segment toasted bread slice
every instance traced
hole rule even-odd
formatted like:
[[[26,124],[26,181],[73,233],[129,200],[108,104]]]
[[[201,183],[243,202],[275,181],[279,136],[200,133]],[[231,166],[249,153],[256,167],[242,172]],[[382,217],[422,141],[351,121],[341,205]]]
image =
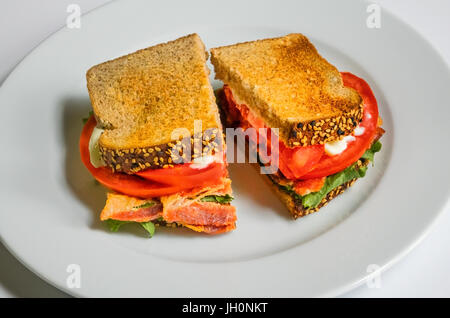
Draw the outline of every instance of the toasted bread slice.
[[[176,128],[186,128],[194,138],[194,121],[200,120],[202,131],[208,130],[210,134],[207,139],[212,142],[216,137],[221,140],[221,126],[212,88],[209,82],[209,70],[206,66],[207,54],[203,43],[197,34],[192,34],[173,41],[157,45],[92,67],[87,73],[87,85],[96,119],[105,129],[98,142],[105,162],[116,171],[135,172],[149,167],[158,168],[171,163],[169,152],[173,142],[172,133]]]
[[[289,146],[308,145],[320,144],[337,139],[351,133],[362,118],[362,99],[356,91],[343,85],[342,79],[337,69],[318,54],[317,50],[303,34],[290,34],[284,37],[248,42],[211,49],[211,60],[214,66],[217,78],[230,86],[237,101],[245,104],[260,117],[264,120],[267,125],[274,128],[279,128],[279,134],[282,141]]]

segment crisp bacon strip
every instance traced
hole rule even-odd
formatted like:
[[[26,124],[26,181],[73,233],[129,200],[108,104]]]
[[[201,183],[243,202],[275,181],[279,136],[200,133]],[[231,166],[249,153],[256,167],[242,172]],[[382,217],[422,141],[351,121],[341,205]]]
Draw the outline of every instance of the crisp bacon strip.
[[[235,207],[228,205],[224,205],[211,202],[201,202],[202,198],[209,195],[224,195],[232,193],[231,186],[231,180],[227,178],[223,178],[220,184],[210,187],[193,189],[192,191],[184,192],[169,196],[161,197],[164,209],[163,214],[163,218],[168,222],[176,222],[184,224],[197,225],[206,225],[221,226],[233,224],[236,220]]]
[[[231,181],[229,178],[222,178],[218,184],[208,187],[200,187],[196,188],[186,191],[180,191],[180,193],[174,195],[168,196],[163,197],[165,202],[175,200],[174,198],[181,198],[179,197],[188,198],[200,198],[205,196],[214,194],[217,195],[221,195],[232,194]]]
[[[374,143],[380,139],[383,135],[385,132],[384,128],[378,127],[377,128],[374,135],[372,143]]]
[[[236,220],[235,207],[230,205],[224,205],[211,202],[196,202],[186,206],[181,206],[177,208],[165,209],[163,213],[163,218],[168,222],[176,222],[184,224],[197,225],[204,225],[223,226],[233,224]]]
[[[235,229],[235,223],[232,224],[224,226],[203,226],[183,225],[188,228],[197,232],[202,232],[204,233],[213,235],[225,233],[231,231]]]
[[[161,197],[161,202],[154,201],[153,205],[149,207],[144,206],[149,201],[114,193],[108,193],[106,204],[101,214],[101,220],[113,219],[123,221],[146,222],[154,220],[161,217],[168,223],[178,223],[195,231],[210,234],[221,234],[235,229],[235,224],[236,218],[235,207],[225,204],[220,204],[213,202],[202,202],[201,198],[210,195],[224,195],[232,193],[231,186],[231,180],[227,178],[223,178],[220,184],[211,187],[199,188],[169,196]]]

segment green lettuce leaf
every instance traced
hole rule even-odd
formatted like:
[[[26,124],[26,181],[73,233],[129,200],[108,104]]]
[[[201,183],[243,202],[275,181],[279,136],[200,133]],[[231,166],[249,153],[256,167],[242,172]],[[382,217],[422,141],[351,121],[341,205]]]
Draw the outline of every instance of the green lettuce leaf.
[[[301,197],[302,204],[306,208],[313,208],[317,207],[324,197],[330,192],[334,189],[343,184],[353,179],[361,178],[365,176],[368,167],[364,166],[359,168],[358,169],[355,164],[349,167],[342,171],[328,177],[327,177],[324,185],[320,191],[311,193]],[[362,159],[371,161],[373,164],[375,153],[381,151],[381,143],[377,141],[365,152],[361,158]]]
[[[152,201],[148,201],[141,205],[133,207],[134,210],[142,209],[150,207],[156,204],[156,202]]]
[[[155,227],[154,223],[150,222],[140,222],[142,223],[138,223],[148,232],[150,238],[153,237],[153,236],[155,232]]]
[[[130,223],[129,221],[122,221],[110,219],[109,219],[105,221],[106,225],[107,225],[111,232],[117,232],[122,225]]]
[[[231,202],[234,198],[231,196],[227,194],[227,195],[220,196],[218,195],[211,195],[203,197],[200,201],[205,202],[213,202],[221,204],[227,204]]]
[[[373,165],[374,159],[374,157],[375,153],[380,151],[382,146],[380,142],[378,141],[371,146],[371,148],[366,151],[361,158],[364,159],[371,161]]]
[[[353,179],[358,178],[364,177],[367,169],[367,167],[356,168],[354,164],[344,170],[326,178],[325,184],[320,191],[311,193],[304,196],[302,196],[302,203],[305,208],[315,208],[329,192],[341,185]]]

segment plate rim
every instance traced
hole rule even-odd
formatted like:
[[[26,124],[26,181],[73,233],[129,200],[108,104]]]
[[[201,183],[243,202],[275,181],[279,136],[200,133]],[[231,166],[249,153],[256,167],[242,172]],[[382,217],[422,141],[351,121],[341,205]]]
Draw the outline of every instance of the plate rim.
[[[383,272],[391,267],[404,257],[429,234],[444,212],[449,208],[450,202],[449,194],[450,190],[447,190],[447,197],[446,202],[442,205],[440,210],[436,212],[434,216],[426,226],[422,228],[422,231],[416,235],[416,239],[412,241],[402,250],[397,252],[396,255],[383,265],[380,271]],[[33,266],[17,254],[13,248],[3,236],[0,232],[0,240],[7,250],[27,268],[33,273],[46,282],[67,294],[78,297],[86,297],[82,293],[78,293],[76,289],[69,289],[39,272],[34,270]],[[443,57],[442,53],[425,37],[413,27],[395,14],[383,8],[386,14],[390,15],[394,19],[405,26],[425,43],[446,67],[445,71],[450,74],[450,68],[449,64]],[[53,38],[67,28],[64,26],[45,38],[36,46],[17,64],[0,85],[0,95],[3,91],[5,86],[16,73],[25,60],[30,59],[35,52]],[[324,294],[326,296],[336,296],[347,292],[363,284],[368,275],[363,278],[349,283],[344,286],[337,287]],[[107,7],[121,3],[126,1],[115,1],[106,3],[84,14],[83,17],[87,17],[100,11]],[[365,4],[371,2],[364,0]]]

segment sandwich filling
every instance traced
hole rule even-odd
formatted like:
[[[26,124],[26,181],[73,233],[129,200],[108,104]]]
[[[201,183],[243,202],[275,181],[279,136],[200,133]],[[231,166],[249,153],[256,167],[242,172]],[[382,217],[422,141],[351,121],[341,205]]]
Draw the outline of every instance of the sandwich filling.
[[[266,137],[271,134],[259,135],[255,139],[249,138],[249,147],[257,147],[259,157],[265,158],[261,162],[267,162],[267,155],[278,156],[279,168],[276,173],[267,175],[280,191],[290,196],[296,207],[297,213],[296,217],[305,215],[319,208],[325,204],[331,194],[351,185],[356,179],[364,177],[369,161],[373,161],[374,154],[381,149],[381,144],[378,140],[385,131],[380,127],[381,121],[378,116],[378,108],[374,95],[366,82],[350,73],[341,73],[345,86],[355,89],[363,99],[363,114],[359,123],[353,124],[355,128],[351,134],[341,136],[340,140],[307,146],[288,147],[284,141],[278,138],[278,154],[272,154],[271,139]],[[229,123],[236,125],[244,129],[251,128],[271,128],[246,104],[240,99],[236,99],[231,88],[225,84],[224,89],[225,103],[222,107],[227,116]],[[318,132],[321,128],[319,124],[314,130]]]
[[[101,163],[101,157],[97,156],[96,143],[102,131],[97,128],[97,123],[95,117],[91,115],[84,126],[80,141],[80,149],[82,161],[97,181],[113,191],[107,194],[107,201],[100,218],[108,223],[112,231],[117,231],[123,224],[132,223],[138,223],[152,236],[154,232],[155,225],[178,226],[183,226],[198,232],[202,232],[210,234],[218,234],[234,230],[236,220],[235,207],[230,205],[232,198],[231,181],[228,177],[224,156],[224,152],[216,152],[212,155],[201,156],[194,158],[193,162],[176,164],[170,167],[152,168],[144,169],[132,174],[115,171]]]

